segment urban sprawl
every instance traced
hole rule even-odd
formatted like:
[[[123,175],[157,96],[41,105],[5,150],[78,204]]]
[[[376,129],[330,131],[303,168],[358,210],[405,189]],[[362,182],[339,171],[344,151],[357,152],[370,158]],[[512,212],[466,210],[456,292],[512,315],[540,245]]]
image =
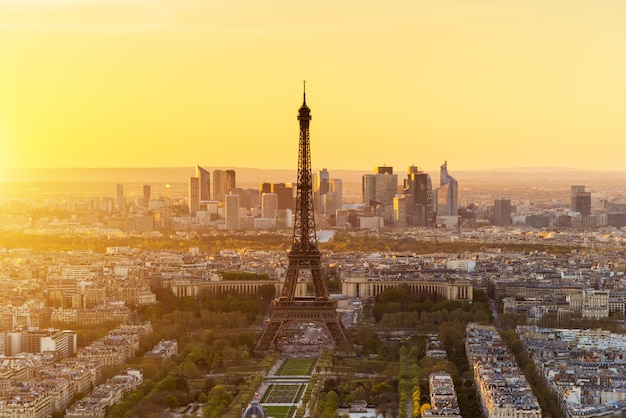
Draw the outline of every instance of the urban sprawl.
[[[465,325],[464,350],[468,372],[457,380],[445,366],[417,378],[412,396],[387,399],[380,395],[362,396],[357,388],[332,408],[334,416],[462,417],[462,403],[456,392],[472,385],[483,417],[552,417],[542,409],[528,371],[538,374],[564,417],[624,416],[626,409],[626,341],[624,321],[626,310],[626,204],[604,190],[597,196],[580,184],[569,187],[566,201],[542,202],[496,195],[491,201],[459,203],[459,182],[448,173],[447,161],[441,166],[439,187],[434,187],[429,174],[412,165],[402,183],[392,167],[381,166],[362,176],[360,199],[345,199],[343,183],[324,169],[313,173],[313,204],[325,278],[344,325],[352,335],[369,332],[389,347],[407,345],[410,340],[424,343],[413,360],[396,359],[399,368],[423,358],[445,362],[451,354],[439,334],[437,312],[423,308],[445,300],[467,307],[483,295],[488,299],[489,318]],[[1,197],[0,230],[5,237],[0,253],[0,417],[104,417],[137,390],[148,397],[147,374],[138,364],[156,364],[163,371],[184,354],[183,341],[149,338],[157,331],[149,316],[159,317],[164,295],[180,304],[217,299],[250,297],[267,304],[282,291],[289,262],[287,256],[296,207],[295,184],[262,182],[258,188],[237,187],[235,170],[206,170],[198,165],[184,192],[167,187],[157,194],[146,184],[138,195],[126,196],[123,184],[111,185],[111,196],[38,195],[32,198]],[[214,371],[197,357],[185,370],[180,365],[171,392],[187,390],[200,381],[227,383],[201,386],[194,397],[166,399],[157,416],[206,416],[250,417],[279,416],[272,408],[288,406],[285,418],[324,417],[338,381],[346,381],[350,362],[333,364],[332,344],[316,324],[301,324],[279,340],[274,350],[249,373],[238,375],[239,383],[229,385],[227,374],[255,358],[254,341],[241,343],[230,364],[222,360]],[[393,289],[421,297],[411,315],[398,316],[398,310],[377,311]],[[384,356],[357,345],[346,357],[373,365]],[[381,370],[361,370],[350,377],[376,382],[385,372]],[[253,317],[241,328],[258,338],[264,322]],[[222,409],[212,401],[218,387],[224,387],[229,400]],[[305,276],[296,289],[296,296],[306,297],[312,289]],[[200,326],[211,332],[211,314],[207,313]],[[516,346],[528,357],[530,366],[521,364]],[[292,361],[306,358],[301,372]],[[151,392],[166,388],[151,382]],[[385,401],[397,406],[383,411]],[[429,390],[419,393],[420,380]]]

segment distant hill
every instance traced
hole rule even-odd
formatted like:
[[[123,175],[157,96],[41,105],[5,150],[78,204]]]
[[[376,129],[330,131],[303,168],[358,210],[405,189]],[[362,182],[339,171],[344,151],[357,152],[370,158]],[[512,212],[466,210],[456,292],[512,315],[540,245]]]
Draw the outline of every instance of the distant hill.
[[[73,182],[88,183],[157,184],[176,184],[187,183],[189,178],[195,175],[195,167],[156,167],[152,168],[46,168],[6,169],[0,181],[6,183],[22,182],[29,183],[40,183],[44,182],[65,183]],[[586,185],[587,187],[626,185],[626,171],[607,171],[549,167],[545,168],[521,168],[474,170],[454,170],[452,166],[449,173],[458,180],[462,187],[478,187],[482,185],[497,186],[514,186],[531,185],[556,187],[565,187],[576,184]],[[296,182],[296,169],[291,170],[281,169],[277,170],[252,168],[202,166],[211,172],[216,169],[235,169],[237,178],[237,185],[243,187],[257,187],[260,182]],[[373,173],[373,169],[361,170],[345,170],[328,168],[331,178],[342,179],[344,183],[361,183],[362,174]],[[439,171],[428,171],[432,178],[433,188],[439,185]],[[406,174],[406,169],[396,170],[400,185]]]

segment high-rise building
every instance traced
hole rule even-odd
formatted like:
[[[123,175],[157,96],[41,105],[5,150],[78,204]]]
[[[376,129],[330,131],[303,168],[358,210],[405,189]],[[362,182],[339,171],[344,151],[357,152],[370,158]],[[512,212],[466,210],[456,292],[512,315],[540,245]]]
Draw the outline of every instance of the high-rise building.
[[[511,205],[510,198],[505,197],[494,200],[494,225],[499,226],[506,226],[512,224],[511,212]]]
[[[202,202],[207,202],[211,200],[210,195],[211,197],[210,188],[210,172],[207,170],[199,166],[196,166],[196,175],[199,179],[199,188],[200,192],[199,199]]]
[[[375,174],[393,174],[393,167],[389,166],[379,166],[375,167]]]
[[[375,205],[379,203],[376,199],[376,187],[377,181],[376,174],[364,174],[362,178],[362,202],[367,206],[371,206]]]
[[[200,206],[200,179],[197,177],[190,177],[188,187],[188,204],[189,212],[191,216],[195,216]]]
[[[393,167],[375,167],[375,174],[367,174],[363,175],[363,203],[370,206],[372,201],[387,206],[392,206],[393,202],[393,197],[398,193],[398,183],[397,174],[393,174]]]
[[[275,193],[278,197],[278,210],[286,210],[288,209],[293,210],[294,206],[294,199],[293,188],[290,183],[274,183],[264,182],[260,184],[259,191],[261,196],[265,193]]]
[[[278,195],[274,193],[264,193],[261,197],[261,218],[269,218],[274,219],[276,215],[276,211],[278,210]]]
[[[382,212],[387,221],[393,220],[393,198],[398,192],[398,181],[397,174],[393,174],[393,167],[383,166],[380,167],[375,167],[375,174],[367,174],[363,175],[362,185],[363,195],[363,203],[368,206],[374,207],[379,206],[378,211]]]
[[[291,184],[281,183],[271,183],[271,193],[275,193],[278,197],[278,209],[281,210],[293,209],[294,205],[294,199],[293,188]]]
[[[324,195],[330,191],[330,176],[328,170],[324,168],[313,175],[313,188],[314,208],[317,212],[324,213],[323,203],[323,199]]]
[[[402,195],[398,195],[393,198],[394,220],[394,224],[398,227],[405,227],[407,224],[406,219],[407,221],[406,210],[406,197]]]
[[[571,186],[571,208],[572,212],[577,212],[583,215],[591,215],[591,193],[585,191],[585,186]]]
[[[343,183],[341,179],[331,179],[330,190],[333,193],[337,193],[339,197],[338,202],[340,202],[340,207],[337,209],[341,209],[343,204]]]
[[[271,193],[272,191],[272,184],[274,183],[264,182],[263,182],[261,183],[260,184],[259,190],[262,196],[263,193]]]
[[[412,165],[408,169],[408,175],[404,182],[403,194],[409,196],[409,200],[407,204],[407,214],[412,225],[421,226],[434,226],[436,215],[434,204],[434,199],[430,175],[416,166]]]
[[[314,207],[317,212],[325,214],[329,216],[335,216],[335,211],[341,209],[343,204],[342,199],[342,181],[339,179],[331,179],[328,170],[324,168],[313,175],[313,180]]]
[[[149,204],[149,202],[151,198],[151,186],[149,185],[144,185],[143,188],[143,206],[147,208]]]
[[[440,186],[437,190],[437,216],[458,216],[458,181],[448,174],[447,167],[447,160],[440,168]]]
[[[228,190],[236,188],[236,174],[235,170],[226,170],[226,189],[228,194]]]
[[[333,218],[335,216],[339,206],[339,202],[337,200],[339,194],[332,192],[323,195],[322,202],[322,212],[327,216],[326,220]]]
[[[330,176],[328,171],[325,167],[314,174],[314,183],[313,187],[314,191],[318,191],[322,194],[328,193],[330,189]]]
[[[235,194],[229,194],[225,196],[225,221],[227,230],[239,230],[239,195]]]
[[[229,192],[231,190],[236,188],[236,174],[234,170],[213,170],[213,200],[220,201],[224,201],[226,196]]]
[[[322,203],[323,213],[330,216],[335,216],[337,210],[341,210],[343,206],[342,181],[341,179],[330,179],[330,191],[323,196]]]

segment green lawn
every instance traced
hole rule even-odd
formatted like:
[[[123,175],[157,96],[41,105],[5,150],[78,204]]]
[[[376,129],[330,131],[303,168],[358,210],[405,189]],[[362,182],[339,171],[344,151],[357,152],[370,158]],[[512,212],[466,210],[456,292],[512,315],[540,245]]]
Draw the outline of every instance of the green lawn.
[[[269,405],[271,406],[264,406],[266,413],[266,417],[283,418],[292,418],[296,410],[296,406],[275,406]]]
[[[271,403],[295,403],[299,401],[304,391],[306,385],[302,384],[271,384],[268,388],[260,402],[264,404]]]
[[[292,359],[288,359],[283,363],[279,369],[277,374],[281,376],[298,376],[311,375],[312,372],[317,359],[307,358],[294,358]]]

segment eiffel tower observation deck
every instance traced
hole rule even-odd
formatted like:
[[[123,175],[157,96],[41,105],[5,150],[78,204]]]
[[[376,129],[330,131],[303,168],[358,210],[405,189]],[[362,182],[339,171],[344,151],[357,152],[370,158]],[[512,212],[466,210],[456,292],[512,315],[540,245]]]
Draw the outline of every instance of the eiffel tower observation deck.
[[[303,92],[303,103],[298,112],[298,120],[300,126],[296,206],[293,237],[291,250],[288,255],[288,266],[282,292],[272,303],[271,310],[263,332],[256,344],[255,352],[264,352],[276,346],[277,339],[288,328],[296,324],[314,323],[322,327],[330,338],[336,349],[343,351],[352,351],[353,347],[347,338],[344,326],[336,309],[336,301],[330,297],[321,266],[321,260],[315,227],[309,130],[311,118],[310,108],[306,105],[306,90]],[[313,288],[313,295],[305,296],[296,296],[297,282],[310,280]]]

